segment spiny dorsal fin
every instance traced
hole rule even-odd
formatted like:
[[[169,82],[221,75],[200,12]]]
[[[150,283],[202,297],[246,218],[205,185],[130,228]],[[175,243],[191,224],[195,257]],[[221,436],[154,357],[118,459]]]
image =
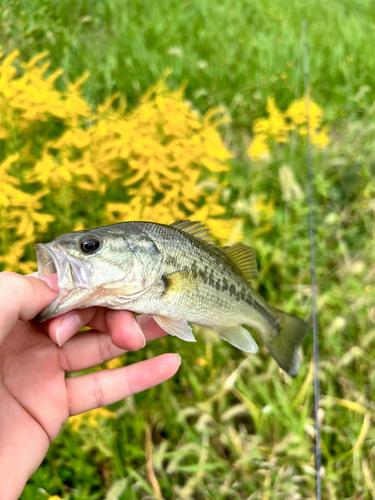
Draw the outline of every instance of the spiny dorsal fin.
[[[173,227],[198,238],[208,243],[212,243],[212,237],[209,233],[209,231],[204,225],[197,221],[183,220],[179,220],[169,225]]]
[[[238,243],[232,246],[221,247],[220,249],[234,262],[241,272],[247,281],[253,280],[258,278],[257,264],[254,250],[251,247]]]

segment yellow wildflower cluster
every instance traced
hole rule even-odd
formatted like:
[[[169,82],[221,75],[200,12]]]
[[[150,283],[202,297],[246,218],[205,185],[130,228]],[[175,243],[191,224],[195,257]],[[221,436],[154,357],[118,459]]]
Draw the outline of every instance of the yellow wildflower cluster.
[[[302,137],[306,137],[306,101],[309,124],[309,134],[311,143],[316,146],[322,148],[328,145],[329,140],[326,128],[322,127],[323,113],[317,104],[309,97],[307,100],[305,96],[293,102],[292,102],[284,113],[278,109],[274,97],[269,97],[267,101],[267,108],[268,117],[255,120],[253,129],[254,133],[254,138],[247,150],[247,153],[251,160],[255,161],[269,156],[271,148],[274,143],[285,143],[287,140],[291,131],[296,130]]]
[[[183,100],[183,87],[173,93],[166,85],[165,76],[142,97],[139,107],[127,115],[126,120],[114,124],[114,137],[106,143],[110,148],[113,140],[113,159],[123,159],[129,167],[128,174],[122,184],[132,199],[127,203],[107,203],[107,216],[113,223],[119,219],[144,220],[152,220],[165,223],[186,217],[187,212],[191,217],[206,220],[211,217],[224,214],[226,209],[218,205],[218,197],[221,189],[216,189],[213,197],[198,186],[203,167],[208,173],[215,174],[227,170],[227,162],[231,156],[218,134],[217,127],[220,122],[215,117],[219,110],[212,110],[203,117],[193,110],[190,104]],[[201,201],[205,195],[205,206],[203,209]]]
[[[91,113],[89,105],[80,97],[79,87],[89,74],[86,74],[74,84],[69,86],[65,92],[59,92],[54,86],[57,79],[63,72],[59,69],[47,77],[43,77],[51,64],[47,61],[38,67],[38,62],[46,58],[49,52],[43,52],[34,57],[27,63],[20,63],[20,67],[24,70],[23,74],[17,78],[17,69],[13,64],[20,55],[18,49],[3,60],[1,67],[0,86],[0,98],[2,113],[8,125],[17,126],[21,128],[26,128],[36,121],[48,121],[50,117],[75,122],[81,117],[89,117]],[[16,109],[19,114],[14,115]]]
[[[219,109],[211,110],[202,117],[184,98],[184,87],[172,92],[166,83],[167,74],[143,96],[139,105],[131,111],[126,111],[126,101],[122,96],[114,95],[94,111],[82,95],[81,86],[89,75],[83,75],[76,83],[68,83],[63,91],[56,88],[56,79],[65,77],[60,70],[48,75],[49,61],[45,62],[47,54],[43,52],[26,63],[17,61],[20,52],[16,51],[3,59],[0,65],[0,144],[4,146],[0,151],[0,261],[5,269],[26,272],[36,270],[30,245],[47,237],[54,237],[60,233],[92,226],[128,220],[149,220],[167,224],[177,219],[190,218],[205,221],[217,237],[226,240],[231,236],[234,224],[220,219],[225,213],[225,208],[219,203],[224,185],[218,178],[218,174],[227,170],[231,155],[220,138],[218,127],[223,121]],[[241,231],[236,231],[236,239],[241,239]]]
[[[15,153],[8,156],[0,165],[0,233],[3,245],[9,244],[9,251],[0,256],[0,263],[4,264],[5,269],[13,270],[16,269],[26,273],[33,271],[33,262],[25,261],[21,261],[24,254],[25,246],[34,241],[33,235],[35,231],[42,233],[46,231],[48,223],[55,220],[55,216],[38,211],[44,206],[40,200],[48,193],[43,189],[33,195],[20,189],[20,180],[9,174],[10,167],[19,160],[19,154]]]

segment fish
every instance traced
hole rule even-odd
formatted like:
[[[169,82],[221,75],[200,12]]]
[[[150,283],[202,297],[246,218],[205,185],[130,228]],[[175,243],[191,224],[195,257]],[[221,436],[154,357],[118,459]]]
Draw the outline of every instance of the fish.
[[[216,246],[207,228],[201,222],[186,220],[167,225],[150,222],[132,221],[64,234],[49,243],[35,245],[39,277],[57,273],[59,294],[35,319],[43,322],[75,309],[99,306],[115,309],[121,309],[152,315],[156,322],[169,334],[188,342],[196,342],[190,323],[211,328],[223,339],[239,349],[248,353],[257,353],[258,346],[248,328],[257,332],[270,353],[282,369],[293,377],[297,376],[301,365],[298,350],[309,330],[309,325],[301,319],[271,306],[262,298],[250,284],[258,275],[255,253],[252,248],[241,243],[222,247]]]

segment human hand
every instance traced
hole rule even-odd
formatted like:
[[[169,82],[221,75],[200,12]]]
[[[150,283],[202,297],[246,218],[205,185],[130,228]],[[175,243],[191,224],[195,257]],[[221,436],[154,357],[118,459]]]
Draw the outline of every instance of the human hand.
[[[133,313],[126,311],[115,311],[97,307],[72,311],[47,323],[36,323],[31,320],[57,296],[56,280],[49,276],[49,286],[41,279],[5,272],[0,274],[0,480],[2,500],[15,500],[19,497],[28,479],[40,465],[51,443],[70,416],[112,403],[163,382],[175,374],[179,366],[179,357],[173,354],[166,354],[122,368],[100,371],[72,378],[65,378],[65,374],[90,368],[120,355],[127,350],[136,350],[144,346],[145,342],[161,337],[166,333],[148,316],[140,316],[135,320]],[[83,325],[88,325],[92,330],[74,335]]]

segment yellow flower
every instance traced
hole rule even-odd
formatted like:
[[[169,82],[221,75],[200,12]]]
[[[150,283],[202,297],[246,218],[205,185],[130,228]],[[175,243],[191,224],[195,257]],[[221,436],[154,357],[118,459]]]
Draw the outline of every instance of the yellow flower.
[[[36,268],[32,269],[31,263],[22,263],[20,262],[22,257],[24,253],[25,248],[29,243],[33,242],[34,238],[32,237],[28,237],[19,239],[12,244],[5,255],[0,255],[0,263],[4,263],[4,270],[10,271],[19,270],[22,266],[22,264],[24,269],[29,270],[29,272],[33,272]]]
[[[269,97],[267,100],[267,110],[269,117],[269,134],[275,137],[276,142],[286,142],[287,133],[289,132],[290,126],[286,122],[282,112],[277,108],[274,97]]]
[[[68,422],[71,426],[73,431],[77,432],[83,423],[86,422],[92,427],[97,427],[99,426],[97,418],[113,419],[116,418],[116,414],[113,412],[105,408],[97,408],[81,414],[79,414],[69,418]]]
[[[238,219],[236,220],[208,219],[206,221],[206,225],[210,230],[210,232],[218,238],[221,244],[233,244],[242,240],[243,239],[242,226],[242,221]]]
[[[267,139],[273,139],[281,143],[286,141],[287,134],[291,127],[286,122],[282,112],[277,108],[274,97],[268,97],[266,110],[267,108],[268,117],[267,119],[261,118],[254,121],[254,132],[257,137],[262,137],[258,140],[259,144]],[[260,156],[258,155],[253,155],[254,156]]]
[[[299,132],[302,136],[306,136],[306,105],[307,103],[307,108],[309,124],[310,136],[312,144],[320,147],[324,147],[329,144],[329,140],[326,129],[320,129],[323,121],[323,112],[319,106],[309,97],[306,102],[306,96],[293,102],[288,108],[285,115],[288,118],[297,126],[299,126]]]
[[[205,358],[201,357],[199,359],[198,357],[195,363],[200,366],[203,367],[207,366],[207,360]]]
[[[123,366],[122,358],[118,357],[104,363],[107,369],[115,369]]]
[[[247,149],[247,154],[252,161],[255,161],[259,159],[265,159],[269,157],[270,153],[270,149],[267,143],[267,134],[260,133],[255,136],[249,147]]]
[[[324,127],[319,132],[315,131],[312,132],[310,137],[311,139],[311,143],[316,146],[322,148],[326,147],[329,143],[329,139],[327,131]]]
[[[19,180],[9,174],[8,171],[12,164],[16,162],[19,158],[19,154],[17,153],[7,157],[0,165],[0,185],[4,186],[7,183],[14,185],[18,185],[19,184]]]
[[[301,136],[306,136],[306,101],[305,97],[297,100],[290,104],[286,112],[282,113],[277,107],[273,97],[269,97],[267,101],[267,109],[268,117],[255,120],[253,128],[254,134],[253,140],[247,150],[247,154],[252,161],[256,161],[260,159],[266,159],[270,153],[270,146],[274,140],[277,143],[286,143],[291,128],[296,127]],[[329,139],[326,128],[321,128],[323,117],[323,113],[319,106],[311,99],[309,98],[307,102],[308,106],[309,126],[311,143],[316,146],[322,148],[328,145]]]

